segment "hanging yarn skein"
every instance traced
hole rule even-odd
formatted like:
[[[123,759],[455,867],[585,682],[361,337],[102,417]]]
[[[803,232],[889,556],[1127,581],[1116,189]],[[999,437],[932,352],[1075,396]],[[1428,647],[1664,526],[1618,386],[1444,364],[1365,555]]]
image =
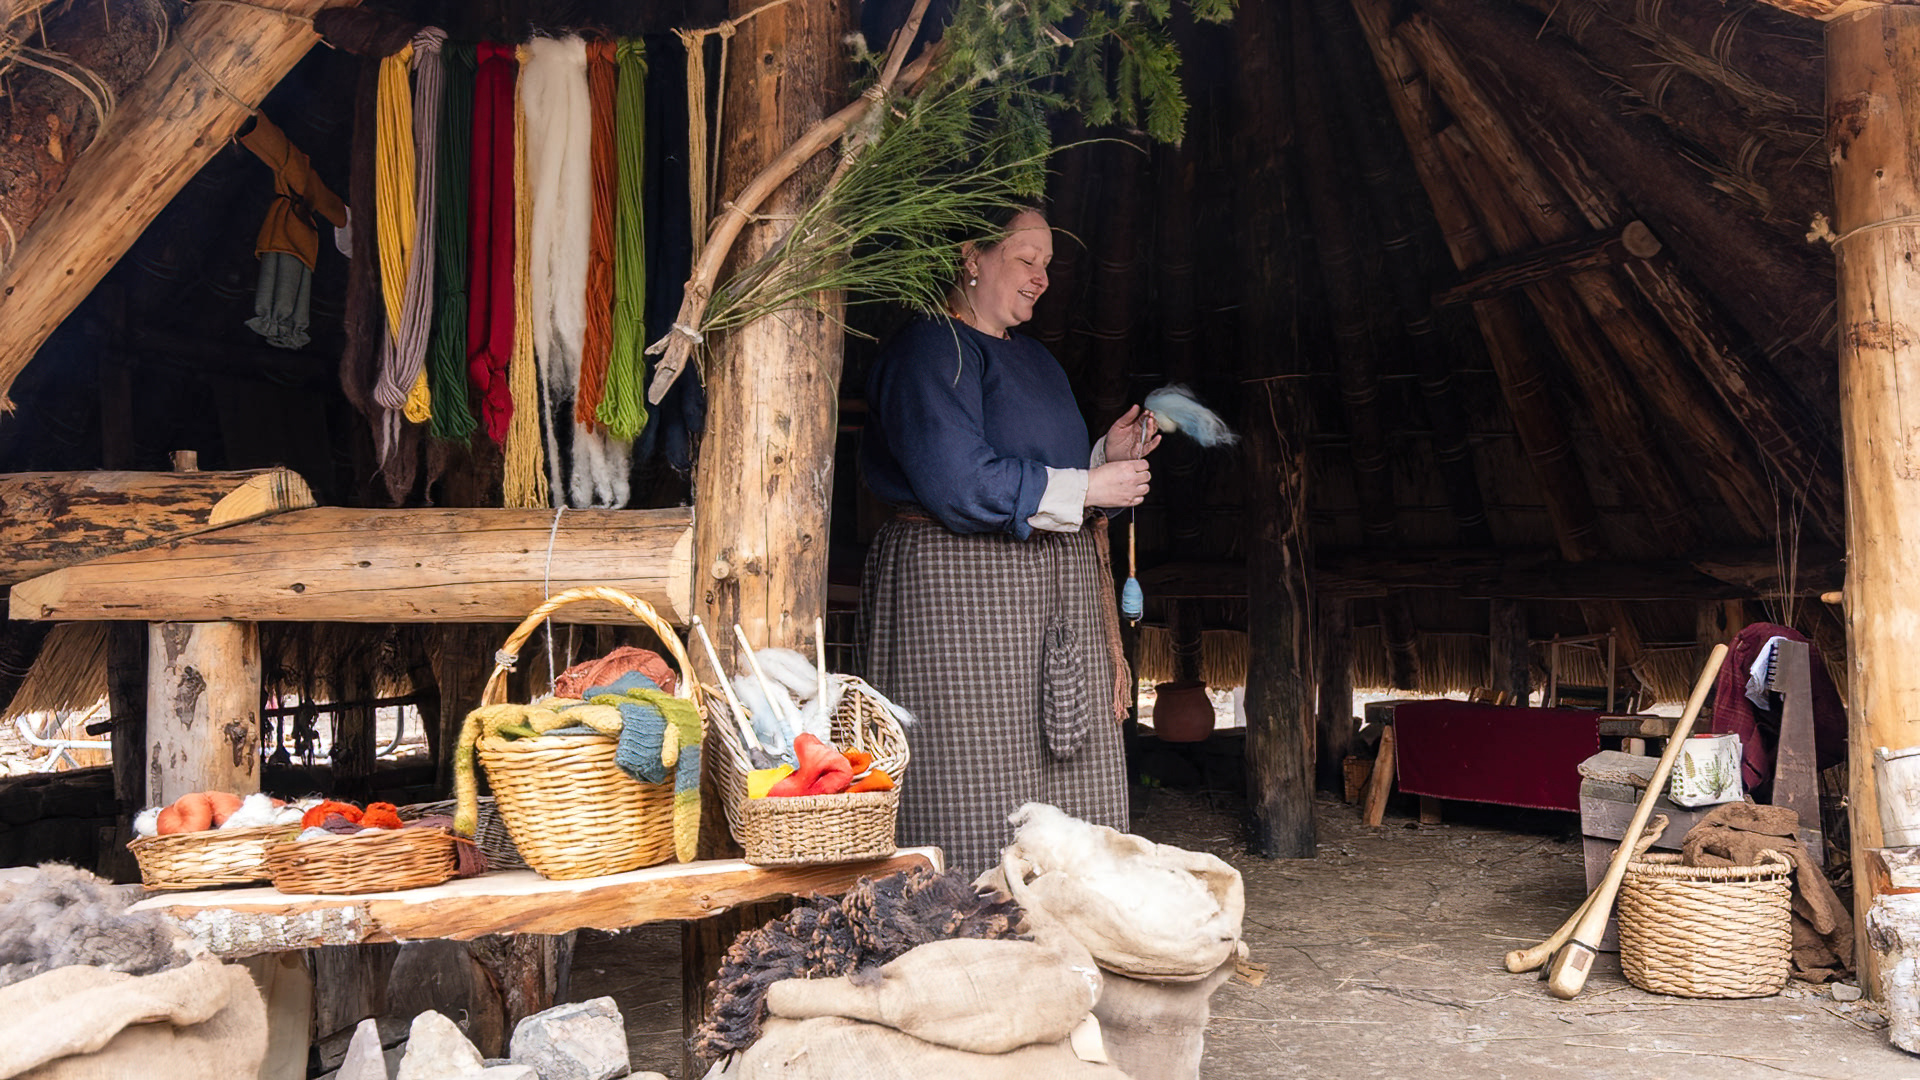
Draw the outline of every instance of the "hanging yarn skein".
[[[469,199],[469,267],[467,353],[469,376],[481,399],[481,416],[490,439],[505,445],[515,404],[510,375],[515,325],[515,197],[517,106],[514,88],[518,70],[513,47],[485,41],[477,46],[472,118]]]
[[[555,506],[566,505],[556,420],[563,403],[571,403],[578,379],[578,356],[585,331],[587,254],[591,233],[590,104],[587,90],[585,42],[576,35],[559,38],[536,38],[526,46],[520,85],[520,98],[526,126],[526,171],[532,218],[530,229],[530,290],[533,345],[538,362],[548,482]],[[573,448],[576,468],[585,454],[578,444]]]
[[[614,268],[614,200],[618,177],[615,118],[616,74],[615,42],[600,38],[587,44],[591,131],[591,222],[586,289],[586,320],[574,417],[579,424],[597,424],[597,409],[604,395],[607,367],[612,347],[612,315]]]
[[[375,387],[375,398],[386,411],[382,418],[383,440],[389,447],[397,442],[399,416],[420,424],[431,418],[424,363],[431,322],[431,290],[435,259],[436,227],[435,200],[438,171],[438,133],[444,82],[442,53],[445,31],[429,26],[416,34],[411,45],[413,66],[418,74],[411,113],[413,183],[411,209],[415,225],[405,253],[406,265],[398,324],[390,323],[383,338],[379,378]],[[386,72],[383,66],[383,107]]]
[[[621,39],[616,48],[619,71],[615,111],[616,143],[619,171],[616,195],[614,305],[613,312],[614,342],[598,417],[616,439],[632,440],[649,420],[644,397],[646,276],[643,190],[645,155],[644,127],[646,67],[644,42],[637,38]]]
[[[545,507],[548,503],[548,480],[543,461],[539,399],[541,394],[531,328],[530,253],[531,206],[525,149],[526,119],[517,92],[510,107],[512,180],[506,193],[510,209],[511,239],[508,282],[510,287],[510,339],[505,378],[511,394],[503,454],[503,504],[512,508]],[[527,51],[523,46],[514,53],[517,62],[525,62]]]
[[[444,85],[436,164],[434,315],[429,339],[427,372],[432,403],[429,431],[437,439],[465,441],[478,426],[468,401],[471,385],[466,365],[468,242],[468,194],[475,56],[472,45],[448,45],[441,48]]]

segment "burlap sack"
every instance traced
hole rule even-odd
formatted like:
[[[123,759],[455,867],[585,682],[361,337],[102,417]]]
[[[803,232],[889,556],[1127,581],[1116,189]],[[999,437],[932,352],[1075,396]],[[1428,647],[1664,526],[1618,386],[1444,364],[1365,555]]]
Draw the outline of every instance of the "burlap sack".
[[[976,1054],[930,1043],[885,1026],[837,1017],[796,1020],[768,1017],[760,1038],[740,1055],[724,1074],[732,1080],[898,1080],[909,1078],[961,1080],[1128,1080],[1126,1074],[1112,1065],[1082,1062],[1066,1042],[1027,1045],[1003,1054]]]
[[[1240,957],[1239,951],[1199,982],[1144,981],[1113,973],[1106,974],[1100,999],[1094,1006],[1094,1015],[1099,1019],[1108,1058],[1134,1080],[1197,1080],[1204,1049],[1204,1034],[1210,1015],[1210,995],[1231,976]]]
[[[16,1077],[32,1080],[199,1080],[219,1076],[250,1077],[257,1073],[268,1045],[266,1015],[261,998],[245,968],[204,957],[184,966],[142,977],[85,966],[63,967],[0,989],[0,1080]]]
[[[957,939],[923,943],[873,972],[851,977],[782,980],[769,987],[766,1001],[770,1015],[795,1020],[837,1016],[884,1025],[933,1044],[980,1054],[1000,1054],[1031,1044],[1063,1041],[1087,1015],[1100,993],[1103,978],[1082,949],[1076,962],[1057,948],[1031,941]]]
[[[1109,892],[1091,889],[1068,867],[1036,874],[1017,841],[1003,850],[1002,865],[978,881],[1009,894],[1032,916],[1058,921],[1087,948],[1102,969],[1141,978],[1177,981],[1203,981],[1237,952],[1245,907],[1244,888],[1240,872],[1214,855],[1159,844],[1106,827],[1095,827],[1107,854],[1146,873],[1183,872],[1197,876],[1217,903],[1217,910],[1196,912],[1192,918],[1167,922],[1145,921]]]

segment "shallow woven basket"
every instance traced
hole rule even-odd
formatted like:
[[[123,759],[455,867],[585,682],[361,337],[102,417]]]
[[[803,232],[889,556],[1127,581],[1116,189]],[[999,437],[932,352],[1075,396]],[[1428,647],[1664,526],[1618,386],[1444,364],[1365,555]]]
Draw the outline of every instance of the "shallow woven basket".
[[[266,880],[271,876],[264,859],[267,848],[300,832],[299,823],[243,829],[218,829],[141,838],[127,845],[138,861],[144,887],[154,890],[180,890],[252,883]]]
[[[1647,991],[1687,997],[1738,998],[1769,996],[1783,989],[1790,975],[1792,936],[1790,905],[1792,863],[1776,852],[1764,850],[1757,865],[1734,867],[1693,867],[1682,865],[1678,854],[1649,854],[1630,862],[1620,892],[1618,913],[1621,965],[1628,981]]]
[[[673,825],[673,781],[642,785],[615,766],[616,739],[599,735],[542,736],[512,740],[489,736],[473,741],[479,721],[470,715],[462,743],[474,745],[496,799],[498,811],[516,849],[529,867],[548,879],[575,879],[623,872],[667,861],[675,857]],[[572,589],[553,596],[530,613],[505,641],[482,695],[481,706],[505,703],[507,677],[523,645],[554,611],[570,603],[598,599],[623,608],[652,629],[672,655],[681,675],[675,694],[701,704],[689,662],[676,632],[646,603],[620,590],[598,586]],[[477,792],[469,785],[458,791],[461,818],[477,813]]]
[[[267,849],[266,860],[275,889],[288,894],[348,894],[402,890],[438,884],[454,876],[456,865],[456,839],[444,828],[405,828],[276,843]]]
[[[528,869],[528,864],[520,855],[499,815],[496,798],[481,795],[477,800],[478,824],[473,840],[485,857],[489,871]],[[449,799],[425,803],[409,804],[398,808],[398,815],[405,823],[436,815],[454,815],[457,801]]]
[[[861,679],[837,675],[845,690],[834,716],[833,735],[836,746],[866,750],[874,755],[874,763],[896,781],[893,791],[815,796],[752,799],[747,796],[746,777],[752,766],[736,722],[722,703],[709,692],[711,741],[725,748],[716,756],[725,810],[732,833],[744,850],[744,860],[760,866],[844,862],[886,857],[895,851],[895,826],[899,797],[909,758],[906,736],[882,697]]]

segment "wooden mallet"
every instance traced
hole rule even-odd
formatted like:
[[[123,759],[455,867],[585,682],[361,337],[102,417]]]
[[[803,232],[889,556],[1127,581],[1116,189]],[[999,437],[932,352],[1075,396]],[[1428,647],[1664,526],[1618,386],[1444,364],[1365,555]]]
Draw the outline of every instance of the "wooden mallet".
[[[1629,824],[1603,878],[1583,907],[1566,941],[1548,964],[1547,977],[1549,993],[1564,1001],[1578,995],[1587,980],[1616,897],[1636,845],[1625,842],[1624,837],[1638,837],[1650,818],[1652,810],[1728,653],[1726,645],[1716,645],[1708,659]]]

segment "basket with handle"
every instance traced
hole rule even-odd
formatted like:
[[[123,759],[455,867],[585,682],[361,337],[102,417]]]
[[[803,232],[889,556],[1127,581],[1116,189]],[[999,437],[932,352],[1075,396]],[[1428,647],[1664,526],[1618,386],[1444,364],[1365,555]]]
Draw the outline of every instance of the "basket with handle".
[[[604,735],[551,735],[514,739],[484,732],[478,709],[467,717],[456,754],[456,834],[472,838],[478,822],[478,792],[472,769],[474,756],[486,770],[500,817],[521,857],[531,869],[550,879],[572,879],[619,873],[675,858],[674,779],[655,784],[640,783],[615,766],[616,738]],[[624,609],[656,633],[681,673],[675,695],[692,701],[705,714],[685,650],[676,632],[646,603],[616,588],[593,586],[565,590],[536,607],[505,640],[482,694],[481,707],[505,704],[507,678],[528,638],[558,609],[576,602],[599,600]],[[692,858],[689,837],[681,836],[680,856]]]
[[[874,767],[885,770],[895,783],[894,790],[814,796],[748,798],[747,774],[753,769],[742,738],[726,704],[709,691],[710,736],[719,746],[717,769],[730,831],[744,850],[744,861],[758,865],[788,865],[843,862],[885,857],[895,852],[895,827],[900,791],[910,756],[905,734],[885,698],[864,681],[850,676],[832,675],[844,690],[833,718],[832,736],[836,747],[862,749],[874,755]]]
[[[1792,931],[1790,906],[1792,862],[1777,852],[1762,849],[1754,866],[1698,867],[1683,865],[1681,855],[1656,853],[1641,856],[1629,864],[1620,891],[1618,913],[1621,966],[1629,983],[1652,992],[1699,998],[1740,998],[1770,996],[1785,988],[1791,969]]]

